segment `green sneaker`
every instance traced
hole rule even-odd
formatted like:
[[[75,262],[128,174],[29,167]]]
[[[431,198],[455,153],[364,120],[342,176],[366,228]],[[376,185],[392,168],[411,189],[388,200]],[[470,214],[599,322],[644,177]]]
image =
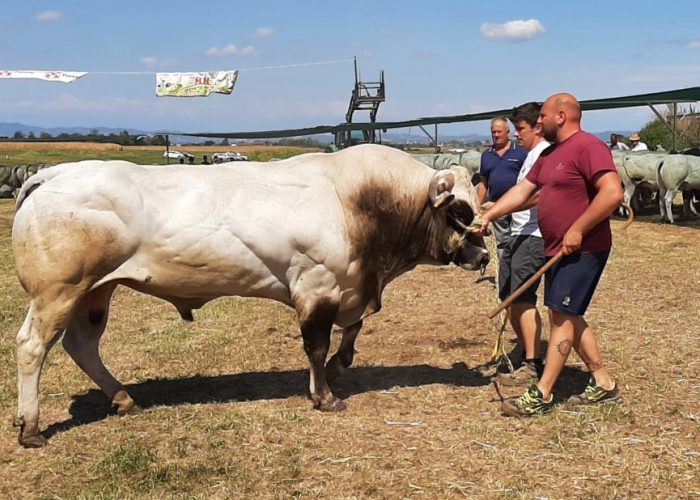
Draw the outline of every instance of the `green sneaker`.
[[[505,415],[517,417],[529,417],[545,413],[551,411],[554,406],[552,393],[546,401],[542,393],[536,385],[531,385],[521,397],[517,398],[510,398],[503,401],[501,406],[501,410]]]
[[[591,376],[587,385],[583,393],[576,395],[570,397],[567,402],[570,405],[582,405],[593,404],[608,401],[616,401],[620,399],[619,390],[616,383],[611,390],[607,390],[596,385],[595,378]]]

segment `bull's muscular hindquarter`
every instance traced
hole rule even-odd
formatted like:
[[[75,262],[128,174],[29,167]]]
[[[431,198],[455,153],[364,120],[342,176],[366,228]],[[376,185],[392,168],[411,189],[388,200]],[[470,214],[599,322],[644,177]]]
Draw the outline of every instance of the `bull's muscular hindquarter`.
[[[192,319],[191,311],[220,296],[260,297],[278,301],[296,309],[310,371],[309,392],[315,409],[338,412],[347,406],[332,393],[329,386],[353,362],[354,344],[364,318],[380,310],[382,289],[392,280],[421,263],[444,265],[452,262],[466,269],[476,269],[488,259],[482,240],[464,236],[454,246],[455,227],[467,228],[477,212],[476,196],[468,175],[458,167],[438,173],[391,148],[373,145],[354,147],[339,153],[304,155],[272,164],[205,167],[138,166],[124,162],[91,161],[51,167],[30,178],[19,194],[13,228],[13,248],[18,276],[30,299],[28,314],[17,336],[18,410],[15,423],[20,429],[19,443],[30,448],[46,443],[39,430],[39,381],[43,363],[51,346],[63,335],[63,346],[78,366],[95,382],[123,415],[135,408],[133,400],[100,359],[99,341],[106,328],[113,291],[120,284],[171,302],[185,319]],[[333,324],[344,328],[339,351],[326,363]]]

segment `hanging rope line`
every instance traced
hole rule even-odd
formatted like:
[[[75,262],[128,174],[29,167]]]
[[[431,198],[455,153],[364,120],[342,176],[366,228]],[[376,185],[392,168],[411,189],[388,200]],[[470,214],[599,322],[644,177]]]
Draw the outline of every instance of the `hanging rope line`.
[[[268,66],[244,68],[236,69],[240,72],[247,71],[255,71],[277,69],[282,69],[323,65],[346,63],[353,62],[353,59],[341,59],[339,60],[332,60],[312,62]],[[171,72],[165,70],[163,71],[83,71],[89,75],[155,75],[160,72]],[[200,73],[211,72],[213,71],[185,71],[189,73]],[[184,72],[182,71],[171,71],[174,72]]]

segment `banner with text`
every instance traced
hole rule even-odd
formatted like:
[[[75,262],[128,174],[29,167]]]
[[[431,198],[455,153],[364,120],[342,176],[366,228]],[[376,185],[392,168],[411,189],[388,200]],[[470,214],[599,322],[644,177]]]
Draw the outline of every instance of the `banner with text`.
[[[87,74],[87,72],[48,71],[42,70],[0,70],[0,79],[39,79],[47,81],[55,81],[65,83],[71,83],[77,79]]]
[[[156,73],[156,96],[161,97],[165,96],[178,97],[205,97],[212,93],[231,94],[237,78],[238,71],[220,71],[216,72],[198,72],[176,73]]]

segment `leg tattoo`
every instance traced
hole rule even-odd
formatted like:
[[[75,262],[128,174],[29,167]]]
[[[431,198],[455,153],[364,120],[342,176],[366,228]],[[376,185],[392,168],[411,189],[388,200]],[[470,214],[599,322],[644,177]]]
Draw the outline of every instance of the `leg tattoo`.
[[[556,346],[557,350],[561,356],[565,357],[569,354],[572,347],[572,342],[567,339],[560,341],[560,343]]]

